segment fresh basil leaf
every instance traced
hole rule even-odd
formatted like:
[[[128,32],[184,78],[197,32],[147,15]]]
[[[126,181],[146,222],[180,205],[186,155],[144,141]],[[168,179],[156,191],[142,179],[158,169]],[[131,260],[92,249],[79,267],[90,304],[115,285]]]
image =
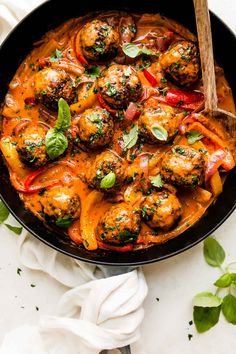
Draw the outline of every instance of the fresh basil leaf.
[[[200,334],[201,333],[205,332],[214,326],[218,323],[221,309],[221,306],[215,307],[204,307],[194,306],[193,315],[194,322],[197,330]]]
[[[217,307],[221,305],[222,300],[217,296],[209,292],[201,292],[194,297],[193,302],[193,306],[202,307]]]
[[[74,219],[72,215],[68,215],[62,218],[58,218],[56,221],[56,225],[61,228],[68,228],[71,224]]]
[[[225,296],[222,303],[222,311],[227,321],[235,325],[236,325],[236,297],[231,294],[229,294]]]
[[[156,55],[153,52],[144,47],[142,48],[140,48],[136,45],[132,43],[126,43],[128,44],[124,44],[122,48],[123,51],[128,57],[133,58],[134,58],[142,54],[149,55]]]
[[[56,49],[52,54],[50,58],[50,62],[54,62],[59,60],[62,59],[62,52],[60,50]]]
[[[160,188],[163,186],[163,183],[161,174],[157,174],[156,176],[149,176],[149,180],[150,179],[153,186]]]
[[[115,173],[111,171],[112,172],[110,172],[104,177],[103,178],[100,183],[100,188],[105,189],[112,188],[114,185],[116,181],[116,177]]]
[[[71,119],[70,108],[66,101],[62,98],[60,98],[58,102],[58,117],[55,126],[54,130],[55,129],[59,131],[64,132],[70,127],[71,123]]]
[[[62,155],[68,146],[68,140],[66,136],[61,132],[56,130],[57,129],[51,128],[47,133],[45,141],[46,150],[48,155],[52,160]]]
[[[137,142],[138,138],[138,125],[134,125],[134,126],[129,132],[129,133],[123,135],[124,148],[125,150],[128,149],[132,148]]]
[[[230,275],[232,283],[236,283],[236,273],[230,273]]]
[[[204,137],[199,131],[195,130],[191,130],[187,135],[188,143],[191,145],[200,140]]]
[[[22,227],[18,227],[10,225],[5,223],[4,225],[11,231],[18,235],[19,235],[21,234],[23,229]]]
[[[219,279],[215,280],[217,281],[213,284],[218,287],[223,288],[230,286],[232,282],[231,274],[230,273],[227,273],[223,274]]]
[[[84,72],[84,74],[94,79],[98,78],[99,76],[100,78],[101,71],[99,66],[93,65],[94,66],[86,67],[86,68]]]
[[[160,141],[167,141],[168,137],[168,133],[164,127],[156,125],[157,126],[152,126],[151,129],[153,135]]]
[[[204,242],[204,251],[203,249],[205,259],[208,264],[214,267],[219,267],[224,261],[225,257],[225,253],[223,249],[217,240],[216,240],[212,237],[208,237]]]
[[[9,211],[5,205],[1,200],[0,202],[0,224],[4,222],[8,217],[9,215]]]

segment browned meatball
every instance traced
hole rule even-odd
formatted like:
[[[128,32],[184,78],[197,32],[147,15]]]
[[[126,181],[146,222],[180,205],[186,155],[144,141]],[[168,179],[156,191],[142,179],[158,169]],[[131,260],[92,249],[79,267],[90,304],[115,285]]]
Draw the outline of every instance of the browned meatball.
[[[178,130],[179,120],[178,116],[172,107],[158,103],[155,108],[149,107],[144,109],[139,119],[138,123],[141,135],[143,135],[145,139],[148,143],[165,143],[170,141],[174,137]]]
[[[97,237],[104,242],[123,245],[122,244],[135,242],[139,234],[141,226],[141,221],[140,212],[134,210],[132,206],[125,203],[120,203],[122,204],[112,206],[105,214],[101,219],[98,225],[97,230]]]
[[[205,163],[204,158],[202,153],[190,147],[186,146],[176,145],[164,155],[162,162],[161,173],[166,182],[172,183],[178,186],[189,187],[193,188],[203,183],[204,177],[204,169]]]
[[[126,170],[127,166],[125,161],[124,161],[116,155],[109,151],[105,151],[97,155],[92,165],[88,171],[86,176],[87,182],[90,186],[98,190],[102,189],[101,190],[109,192],[113,191],[113,190],[121,187],[124,182],[126,178]],[[105,177],[108,175],[112,177],[111,183],[109,183],[110,186],[106,188],[103,182]]]
[[[104,109],[97,107],[98,108],[87,109],[81,116],[78,122],[78,132],[80,141],[90,148],[94,149],[105,146],[111,141],[114,131],[114,124],[112,118],[109,113],[109,112]]]
[[[130,101],[136,102],[140,98],[142,91],[142,87],[139,78],[131,66],[125,65],[114,64],[105,71],[102,76],[98,81],[98,88],[101,93],[104,100],[110,105],[115,108],[125,108]]]
[[[162,67],[165,72],[173,81],[182,86],[189,86],[193,84],[198,80],[200,73],[200,63],[198,49],[195,44],[189,41],[179,41],[172,45],[169,49],[162,57],[160,61]]]
[[[105,60],[113,57],[116,55],[119,44],[119,33],[107,23],[103,21],[99,20],[94,20],[87,23],[82,29],[80,33],[80,38],[81,46],[83,53],[86,58],[94,61]]]
[[[68,104],[72,104],[76,99],[77,93],[75,82],[71,78],[64,70],[46,68],[36,73],[35,78],[35,94],[37,99],[44,105],[51,110],[57,111],[58,107],[58,101],[60,98],[64,98]]]
[[[178,199],[175,195],[166,190],[161,190],[163,191],[153,193],[146,197],[141,207],[143,216],[144,219],[151,228],[160,228],[164,230],[170,229],[176,222],[180,217],[182,213],[182,208],[180,203]]]
[[[20,135],[16,147],[17,151],[22,162],[31,167],[37,168],[41,167],[46,164],[50,160],[46,152],[45,141],[47,130],[43,126],[37,125],[30,125],[23,130]]]
[[[63,186],[65,187],[55,187],[46,191],[40,198],[40,202],[42,206],[42,213],[44,214],[47,221],[56,222],[60,227],[59,221],[64,222],[74,219],[78,218],[80,215],[80,197],[72,187]]]

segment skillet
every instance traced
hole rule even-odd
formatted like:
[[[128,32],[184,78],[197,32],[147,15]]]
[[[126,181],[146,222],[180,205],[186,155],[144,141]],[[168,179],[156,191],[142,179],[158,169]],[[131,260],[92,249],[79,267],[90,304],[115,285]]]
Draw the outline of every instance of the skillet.
[[[215,204],[210,206],[202,218],[193,226],[177,237],[164,244],[150,247],[146,249],[125,253],[116,253],[106,250],[88,251],[76,245],[64,234],[50,229],[25,209],[16,192],[10,183],[8,172],[1,155],[0,158],[0,194],[3,201],[18,221],[33,235],[43,242],[57,250],[80,260],[98,264],[122,266],[132,266],[141,265],[161,260],[175,255],[193,246],[204,239],[222,224],[233,211],[236,205],[236,175],[233,170],[228,176],[224,186],[223,192],[218,198]],[[36,9],[23,20],[11,33],[0,48],[0,102],[3,101],[10,81],[24,57],[31,51],[34,42],[38,41],[44,33],[56,27],[70,18],[83,15],[95,11],[120,10],[144,13],[160,13],[178,21],[196,33],[193,5],[191,0],[171,0],[150,2],[139,2],[131,0],[118,0],[108,1],[104,0],[85,2],[76,2],[68,0],[63,4],[55,0],[50,0]],[[236,38],[232,33],[216,16],[211,15],[213,38],[215,57],[219,65],[225,69],[225,75],[234,93],[236,93],[236,83],[232,74],[235,67],[234,58],[230,53],[235,46]]]

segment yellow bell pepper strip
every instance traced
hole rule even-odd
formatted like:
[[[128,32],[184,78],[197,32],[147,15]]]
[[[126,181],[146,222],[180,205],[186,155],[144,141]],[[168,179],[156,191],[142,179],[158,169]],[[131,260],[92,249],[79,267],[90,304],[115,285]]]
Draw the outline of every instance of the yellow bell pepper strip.
[[[93,190],[86,198],[83,203],[81,207],[80,226],[81,235],[83,239],[83,243],[85,248],[89,250],[95,250],[98,248],[98,244],[96,238],[94,220],[92,220],[91,215],[91,210],[95,208],[95,204],[96,204],[102,201],[103,195],[102,193],[95,190]]]
[[[70,109],[71,113],[81,113],[87,109],[91,107],[92,107],[96,100],[96,95],[94,92],[94,85],[92,85],[88,92],[87,96],[85,98],[81,99],[77,102],[71,105],[70,104]]]
[[[218,171],[216,171],[212,176],[209,181],[211,191],[214,197],[217,197],[222,192],[223,188],[221,179],[220,175]]]

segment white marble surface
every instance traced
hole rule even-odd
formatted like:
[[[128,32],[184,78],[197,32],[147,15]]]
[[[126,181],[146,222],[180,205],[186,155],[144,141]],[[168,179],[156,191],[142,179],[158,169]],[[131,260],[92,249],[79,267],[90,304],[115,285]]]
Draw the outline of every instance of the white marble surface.
[[[236,327],[225,322],[222,316],[217,326],[207,333],[199,335],[195,331],[194,326],[190,326],[188,322],[192,319],[191,299],[196,293],[206,290],[213,290],[212,284],[219,274],[219,270],[212,268],[205,264],[202,253],[202,243],[190,250],[166,261],[143,267],[149,288],[149,292],[144,305],[146,313],[142,328],[142,342],[147,354],[224,354],[235,354],[236,342]],[[0,336],[0,344],[4,335],[10,330],[22,324],[36,324],[40,314],[53,314],[57,301],[66,289],[61,286],[55,281],[41,272],[27,270],[19,262],[17,258],[17,237],[1,225],[0,230]],[[236,243],[235,239],[236,213],[234,213],[214,234],[224,247],[229,260],[236,258]],[[235,0],[209,0],[210,8],[219,16],[236,32],[236,24],[235,20],[236,6]],[[17,275],[17,267],[22,269],[21,275]],[[193,335],[190,342],[188,338],[189,333]],[[132,354],[139,352],[134,348]]]

